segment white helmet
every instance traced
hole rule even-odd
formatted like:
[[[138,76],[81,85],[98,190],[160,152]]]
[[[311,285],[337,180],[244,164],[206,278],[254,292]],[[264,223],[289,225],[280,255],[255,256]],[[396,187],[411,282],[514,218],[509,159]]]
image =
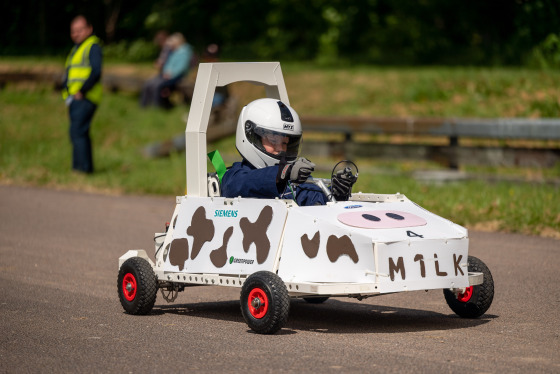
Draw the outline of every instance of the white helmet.
[[[294,162],[297,158],[299,151],[302,134],[302,126],[298,115],[293,108],[276,99],[265,98],[256,100],[250,103],[243,108],[239,117],[236,136],[236,147],[241,155],[256,168],[261,168],[278,164],[281,158],[285,156],[288,163]],[[271,138],[275,136],[287,137],[288,141],[286,151],[281,154],[276,154],[265,151],[262,141],[263,137]]]

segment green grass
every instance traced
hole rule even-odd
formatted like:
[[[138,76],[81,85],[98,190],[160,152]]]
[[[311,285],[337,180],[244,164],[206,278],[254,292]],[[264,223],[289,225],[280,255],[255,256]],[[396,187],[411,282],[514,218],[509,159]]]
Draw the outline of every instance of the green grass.
[[[107,93],[94,118],[92,129],[96,172],[91,177],[71,173],[71,148],[69,139],[67,111],[58,93],[53,92],[50,86],[21,84],[6,86],[0,93],[0,183],[31,185],[111,193],[181,195],[185,192],[185,154],[175,154],[163,159],[145,159],[140,151],[148,143],[165,140],[184,132],[187,107],[179,107],[167,112],[155,109],[145,110],[138,108],[136,95]],[[560,95],[560,74],[518,69],[382,68],[358,67],[348,70],[338,69],[319,69],[303,65],[286,65],[283,69],[292,105],[302,114],[350,115],[499,117],[508,116],[559,116],[557,106]],[[387,193],[401,192],[425,208],[453,221],[476,229],[495,230],[560,237],[560,192],[557,185],[522,183],[467,181],[437,185],[422,183],[411,177],[411,172],[418,169],[434,169],[440,166],[422,161],[389,162],[378,160],[356,160],[362,170],[355,191]],[[481,168],[485,174],[498,173],[508,176],[544,175],[548,178],[560,178],[559,165],[551,169],[511,169]],[[264,89],[241,84],[233,89],[242,104],[263,94]],[[229,138],[208,147],[221,149],[228,164],[238,159],[233,139]],[[335,160],[315,160],[326,170]],[[317,173],[324,177],[329,173]]]
[[[393,192],[398,191],[425,208],[435,213],[462,225],[480,230],[518,232],[535,235],[552,236],[560,238],[560,192],[558,187],[542,185],[538,186],[530,183],[515,183],[501,182],[491,183],[475,180],[447,183],[443,185],[428,184],[419,182],[405,175],[362,175],[356,189],[371,190],[382,192]]]
[[[0,92],[0,100],[2,104],[2,117],[0,121],[0,178],[8,182],[52,186],[64,186],[75,189],[100,190],[122,193],[183,194],[185,185],[185,160],[183,155],[173,154],[168,159],[149,160],[142,157],[140,150],[148,143],[167,139],[172,135],[184,132],[184,107],[167,112],[154,109],[142,110],[138,108],[136,98],[128,95],[108,95],[94,117],[91,134],[94,147],[94,158],[96,173],[90,176],[71,174],[71,147],[69,139],[67,111],[58,94],[46,88],[37,88],[33,90],[7,89]]]
[[[514,68],[460,68],[438,67],[408,68],[357,67],[350,69],[327,69],[321,70],[288,65],[283,69],[291,101],[304,113],[331,115],[415,116],[472,117],[560,117],[560,72],[543,71]]]

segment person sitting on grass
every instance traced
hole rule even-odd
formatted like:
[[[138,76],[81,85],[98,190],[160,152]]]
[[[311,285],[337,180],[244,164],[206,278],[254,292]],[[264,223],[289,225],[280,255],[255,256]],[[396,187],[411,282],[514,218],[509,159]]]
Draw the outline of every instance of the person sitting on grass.
[[[146,107],[151,105],[164,107],[168,106],[168,98],[171,92],[181,80],[188,72],[189,65],[192,58],[193,52],[191,46],[186,41],[181,33],[174,33],[167,39],[166,44],[169,48],[170,52],[159,75],[149,80],[144,84],[141,95],[140,102],[140,107]]]

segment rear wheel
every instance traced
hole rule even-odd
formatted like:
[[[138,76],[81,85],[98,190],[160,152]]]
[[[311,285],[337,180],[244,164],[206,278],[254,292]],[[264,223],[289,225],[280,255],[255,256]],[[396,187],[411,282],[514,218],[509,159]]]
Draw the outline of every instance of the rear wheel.
[[[278,275],[267,271],[261,271],[250,275],[244,283],[242,287],[240,299],[242,315],[248,326],[254,331],[261,334],[273,334],[283,327],[287,321],[289,312],[290,301],[287,289],[284,283]]]
[[[132,257],[125,261],[119,270],[117,286],[120,302],[126,312],[135,315],[144,315],[149,313],[154,306],[157,295],[157,279],[151,266],[145,259],[138,257]]]
[[[494,295],[494,282],[490,271],[486,265],[479,259],[473,256],[468,256],[468,271],[483,273],[483,284],[467,287],[464,292],[458,293],[445,289],[444,294],[447,303],[454,312],[461,317],[466,318],[477,318],[481,316],[488,310],[492,303]]]

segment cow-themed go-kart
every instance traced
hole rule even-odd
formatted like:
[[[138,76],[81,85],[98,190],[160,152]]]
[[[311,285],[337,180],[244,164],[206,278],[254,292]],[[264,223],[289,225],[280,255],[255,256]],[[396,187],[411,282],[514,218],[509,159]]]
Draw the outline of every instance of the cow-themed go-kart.
[[[176,197],[176,206],[166,232],[155,235],[155,263],[144,250],[130,250],[119,258],[118,291],[121,304],[126,312],[132,314],[147,314],[153,308],[159,288],[166,301],[171,302],[187,287],[195,285],[209,285],[241,288],[240,299],[242,315],[250,328],[258,333],[275,333],[287,322],[291,298],[302,298],[311,303],[322,303],[330,297],[348,297],[360,299],[394,292],[442,289],[449,307],[461,317],[476,318],[484,314],[492,303],[494,288],[491,273],[482,261],[468,255],[468,234],[466,229],[423,209],[402,194],[353,193],[348,201],[335,201],[329,194],[329,203],[319,206],[299,206],[291,199],[227,198],[220,196],[219,180],[207,172],[206,132],[215,88],[239,81],[245,81],[264,86],[267,97],[278,99],[290,105],[279,62],[265,63],[216,63],[200,64],[186,129],[187,195]],[[309,179],[328,194],[330,179]]]

